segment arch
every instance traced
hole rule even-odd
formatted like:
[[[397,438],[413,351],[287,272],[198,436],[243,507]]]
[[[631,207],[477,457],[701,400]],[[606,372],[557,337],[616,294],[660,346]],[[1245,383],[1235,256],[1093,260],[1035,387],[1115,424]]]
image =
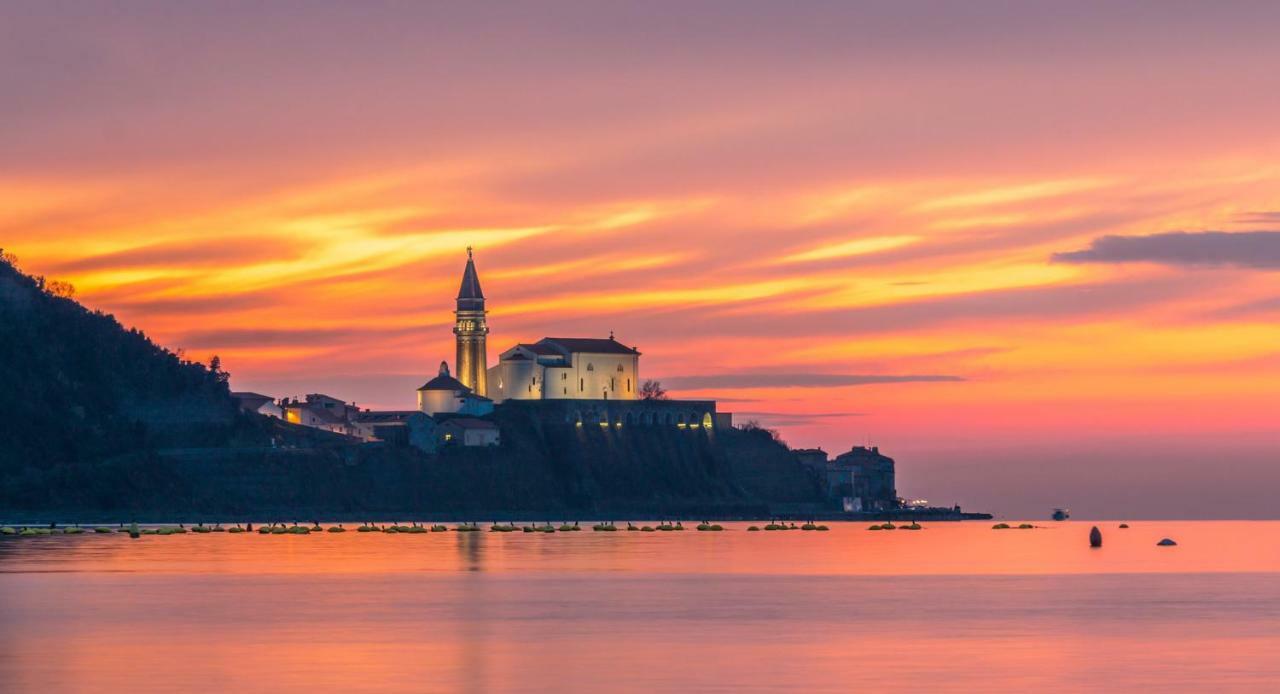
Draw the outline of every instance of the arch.
[[[714,420],[710,412],[703,412],[702,423],[703,428],[708,429],[708,430],[712,429],[714,424]]]
[[[586,367],[586,371],[590,372],[594,372],[594,367],[592,363],[588,363]]]

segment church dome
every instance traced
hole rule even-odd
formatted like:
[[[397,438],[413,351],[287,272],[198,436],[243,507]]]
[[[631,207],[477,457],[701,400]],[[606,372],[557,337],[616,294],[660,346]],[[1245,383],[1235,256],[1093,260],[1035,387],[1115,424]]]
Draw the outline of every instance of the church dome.
[[[429,381],[417,390],[422,391],[450,391],[468,393],[471,391],[464,384],[451,376],[449,370],[447,362],[442,361],[440,366],[439,375]]]

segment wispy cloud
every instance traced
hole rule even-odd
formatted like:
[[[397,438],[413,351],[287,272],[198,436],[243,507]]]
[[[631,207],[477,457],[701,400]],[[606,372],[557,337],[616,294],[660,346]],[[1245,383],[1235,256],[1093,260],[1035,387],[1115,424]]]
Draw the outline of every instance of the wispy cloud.
[[[958,376],[923,374],[891,375],[812,373],[727,373],[673,377],[667,380],[667,386],[675,390],[768,388],[809,388],[859,386],[875,384],[961,382],[966,379]]]
[[[287,239],[270,237],[236,238],[220,238],[217,243],[210,243],[207,239],[149,244],[107,253],[68,259],[55,264],[52,269],[57,272],[82,272],[150,267],[173,268],[203,268],[246,264],[262,261],[278,262],[299,256],[300,245]]]
[[[786,427],[793,426],[799,426],[822,423],[833,420],[839,420],[849,418],[865,417],[868,413],[858,412],[827,412],[805,413],[760,412],[752,411],[733,411],[735,423],[739,424],[749,421],[756,420],[768,426]]]
[[[1235,304],[1209,312],[1206,317],[1216,320],[1226,320],[1249,319],[1280,315],[1280,296],[1274,296],[1258,300]]]
[[[1280,211],[1252,211],[1237,215],[1234,219],[1237,223],[1248,224],[1280,224]]]
[[[1143,236],[1108,235],[1095,239],[1087,249],[1053,254],[1052,261],[1064,263],[1118,263],[1145,262],[1187,267],[1204,266],[1233,266],[1263,269],[1280,269],[1280,231],[1257,231],[1239,232],[1205,231],[1195,232],[1177,231]]]

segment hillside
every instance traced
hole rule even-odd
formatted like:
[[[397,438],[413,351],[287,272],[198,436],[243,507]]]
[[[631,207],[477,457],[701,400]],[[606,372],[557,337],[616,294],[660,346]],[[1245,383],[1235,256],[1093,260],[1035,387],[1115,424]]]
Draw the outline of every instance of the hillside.
[[[261,519],[538,516],[763,515],[777,503],[790,507],[818,503],[821,493],[787,448],[762,431],[687,431],[641,427],[613,433],[549,423],[535,406],[503,406],[493,415],[504,433],[502,446],[491,449],[453,449],[432,457],[418,451],[352,443],[347,438],[237,411],[224,372],[182,359],[106,314],[89,310],[68,297],[65,287],[22,274],[8,261],[0,264],[0,405],[10,416],[0,419],[0,510],[43,518]]]
[[[99,459],[163,445],[215,445],[225,440],[235,422],[236,409],[227,389],[226,375],[185,360],[152,342],[140,330],[123,328],[111,315],[89,310],[69,298],[65,286],[22,274],[6,259],[0,261],[0,393],[0,408],[8,415],[0,419],[0,470],[7,476]]]

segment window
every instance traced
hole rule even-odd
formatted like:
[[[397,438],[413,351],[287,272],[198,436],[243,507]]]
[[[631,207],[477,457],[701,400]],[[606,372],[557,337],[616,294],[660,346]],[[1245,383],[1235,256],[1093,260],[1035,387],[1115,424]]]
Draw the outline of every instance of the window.
[[[589,363],[588,364],[586,368],[587,371],[590,372],[594,371],[594,367],[593,364]]]
[[[565,380],[567,380],[567,372],[562,372],[562,381]]]
[[[612,390],[616,390],[615,379],[611,377],[610,381],[610,385],[609,389]]]
[[[618,364],[616,371],[621,374],[624,370],[622,364]]]
[[[631,392],[631,379],[628,378],[626,381],[626,388],[627,392]]]
[[[579,389],[580,391],[584,390],[584,379],[580,378],[580,385]]]

